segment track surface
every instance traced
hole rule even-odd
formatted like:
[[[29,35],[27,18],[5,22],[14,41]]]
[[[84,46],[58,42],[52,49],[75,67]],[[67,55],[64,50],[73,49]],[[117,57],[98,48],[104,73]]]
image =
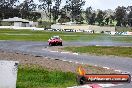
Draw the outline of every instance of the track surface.
[[[58,58],[62,60],[74,61],[75,62],[84,63],[92,65],[96,65],[106,67],[108,67],[121,70],[125,72],[129,72],[132,76],[132,58],[122,57],[106,56],[99,56],[83,55],[76,55],[68,53],[52,52],[46,49],[46,48],[48,45],[47,46],[47,42],[33,42],[11,41],[0,41],[0,49],[5,50],[12,52],[19,52],[31,54],[44,56],[54,58]],[[127,43],[111,42],[64,42],[64,46],[73,46],[71,45],[78,46],[87,46],[92,45],[109,46],[121,46],[128,47],[126,46],[132,47],[132,43]],[[121,86],[113,87],[114,88],[132,88],[132,83],[128,84],[125,84]]]

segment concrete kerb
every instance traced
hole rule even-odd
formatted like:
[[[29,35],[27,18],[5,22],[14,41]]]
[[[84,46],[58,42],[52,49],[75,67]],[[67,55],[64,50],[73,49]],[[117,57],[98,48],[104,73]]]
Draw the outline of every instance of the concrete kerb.
[[[17,75],[18,67],[19,62],[17,61],[10,61],[0,60],[0,88],[16,88]]]

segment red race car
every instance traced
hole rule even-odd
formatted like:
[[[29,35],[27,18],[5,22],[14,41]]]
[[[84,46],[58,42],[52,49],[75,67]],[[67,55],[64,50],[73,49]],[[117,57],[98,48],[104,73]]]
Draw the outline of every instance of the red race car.
[[[51,37],[48,41],[49,46],[58,45],[62,46],[62,39],[58,36],[55,36]]]

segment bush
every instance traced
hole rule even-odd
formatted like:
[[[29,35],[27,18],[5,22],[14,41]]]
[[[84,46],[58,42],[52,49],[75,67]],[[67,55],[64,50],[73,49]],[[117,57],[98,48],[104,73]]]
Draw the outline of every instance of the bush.
[[[46,21],[39,21],[38,26],[38,27],[43,28],[50,28],[53,23]]]

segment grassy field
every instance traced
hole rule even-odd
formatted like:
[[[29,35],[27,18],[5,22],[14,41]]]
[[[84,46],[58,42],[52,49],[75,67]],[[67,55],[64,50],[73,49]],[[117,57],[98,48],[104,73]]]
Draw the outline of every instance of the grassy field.
[[[29,66],[20,66],[18,72],[17,88],[65,88],[69,86],[77,85],[76,80],[76,74],[74,73],[69,72],[53,71],[49,71],[48,69],[44,69],[37,66],[27,67]]]
[[[132,47],[109,47],[105,46],[107,47],[103,46],[85,46],[83,47],[68,47],[62,48],[65,50],[74,52],[85,53],[89,54],[104,55],[110,55],[119,56],[128,57],[132,57]]]
[[[93,39],[97,36],[99,35],[89,35],[81,33],[73,33],[59,32],[54,32],[40,31],[23,30],[0,30],[0,40],[12,40],[27,41],[47,41],[50,37],[54,35],[58,35],[62,37],[63,40],[68,41],[81,40],[85,40],[89,41]]]
[[[1,28],[0,33],[0,40],[11,40],[26,41],[47,41],[50,37],[54,35],[58,35],[61,36],[64,41],[94,41],[92,40],[97,41],[115,41],[128,42],[132,42],[132,36],[126,36],[116,35],[116,36],[101,34],[93,34],[81,33],[77,33],[61,32],[54,32],[44,31],[40,31],[24,30],[11,30],[7,29],[3,30]]]

